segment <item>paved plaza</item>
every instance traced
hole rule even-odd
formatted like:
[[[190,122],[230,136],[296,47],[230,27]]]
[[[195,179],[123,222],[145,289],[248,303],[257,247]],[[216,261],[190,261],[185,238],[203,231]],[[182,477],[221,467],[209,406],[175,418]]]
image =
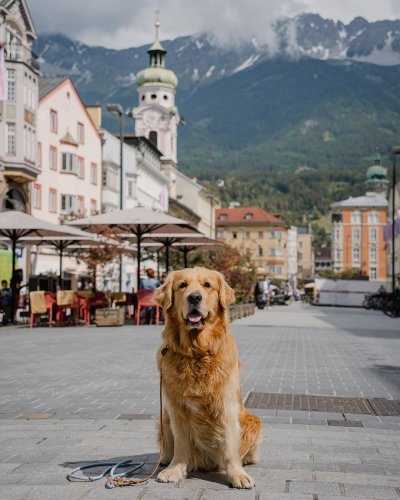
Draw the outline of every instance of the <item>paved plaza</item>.
[[[150,470],[157,460],[156,429],[158,410],[158,377],[155,367],[155,352],[160,342],[161,326],[126,326],[119,328],[0,328],[0,499],[135,499],[288,499],[326,500],[331,499],[400,499],[400,417],[375,414],[359,414],[336,410],[331,412],[274,408],[255,408],[250,410],[263,418],[264,439],[259,464],[247,468],[256,480],[256,490],[238,491],[228,487],[222,474],[196,474],[177,484],[161,484],[152,479],[147,485],[110,490],[104,489],[104,480],[88,483],[68,483],[65,478],[66,472],[75,465],[98,460],[133,458],[146,461],[145,473]],[[237,321],[232,326],[243,366],[241,375],[244,396],[254,393],[268,393],[356,398],[387,401],[400,400],[400,321],[385,317],[382,313],[355,309],[315,307],[296,303],[288,307],[278,306]]]

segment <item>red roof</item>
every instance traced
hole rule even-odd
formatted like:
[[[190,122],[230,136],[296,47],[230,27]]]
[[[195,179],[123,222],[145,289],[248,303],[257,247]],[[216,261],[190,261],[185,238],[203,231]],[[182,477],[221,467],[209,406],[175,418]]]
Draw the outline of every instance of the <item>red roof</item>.
[[[274,214],[259,207],[238,207],[236,208],[222,208],[216,210],[216,225],[237,224],[262,224],[277,225],[287,227],[286,223],[282,220],[278,214]]]

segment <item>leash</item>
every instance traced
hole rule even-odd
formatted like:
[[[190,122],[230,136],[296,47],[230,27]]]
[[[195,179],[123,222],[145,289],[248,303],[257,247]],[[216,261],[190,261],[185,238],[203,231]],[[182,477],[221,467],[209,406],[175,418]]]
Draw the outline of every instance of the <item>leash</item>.
[[[163,448],[163,420],[162,415],[163,411],[162,398],[162,361],[160,367],[159,400],[160,398],[160,454],[156,465],[150,475],[142,479],[127,477],[143,467],[146,463],[142,462],[134,462],[129,459],[118,462],[94,462],[72,469],[67,475],[67,480],[74,482],[90,482],[98,480],[104,477],[109,473],[105,486],[108,490],[117,487],[132,486],[142,484],[146,484],[156,473],[160,465],[161,459],[161,452]],[[85,474],[80,475],[76,475],[78,472],[99,467],[105,467],[102,473],[96,476],[89,476]],[[118,468],[132,466],[132,468],[122,473],[116,473]],[[164,357],[169,348],[166,346],[160,352]]]

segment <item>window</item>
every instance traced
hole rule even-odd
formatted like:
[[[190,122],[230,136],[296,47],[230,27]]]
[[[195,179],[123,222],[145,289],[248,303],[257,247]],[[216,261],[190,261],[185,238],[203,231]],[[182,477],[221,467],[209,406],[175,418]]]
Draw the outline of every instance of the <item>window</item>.
[[[370,241],[377,241],[378,237],[378,232],[377,228],[371,228],[370,231]]]
[[[57,148],[53,146],[50,146],[49,155],[49,168],[53,170],[57,170]]]
[[[7,72],[7,98],[8,102],[13,103],[17,102],[16,101],[16,70],[14,69],[8,69]]]
[[[83,179],[84,179],[84,158],[82,157],[77,157],[77,172],[78,178]]]
[[[43,167],[42,166],[42,146],[41,142],[38,142],[37,157],[37,163],[39,168]]]
[[[245,218],[246,220],[250,220],[253,219],[253,214],[251,213],[247,213],[246,215],[245,213]]]
[[[356,247],[353,247],[352,256],[353,262],[359,262],[360,258],[360,249],[357,245]]]
[[[92,162],[91,164],[90,171],[90,176],[91,184],[97,185],[98,179],[97,168],[97,164]]]
[[[303,259],[303,254],[300,252],[298,252],[297,257],[298,261],[302,261]]]
[[[133,181],[128,181],[128,196],[131,197],[133,196]]]
[[[41,185],[39,184],[34,184],[33,191],[33,208],[36,209],[41,209]]]
[[[91,214],[96,214],[97,212],[97,201],[95,199],[91,199],[90,206]]]
[[[258,246],[258,254],[260,257],[263,256],[263,250],[262,246]]]
[[[168,100],[168,96],[167,95],[163,95],[163,99],[166,100]]]
[[[70,212],[74,212],[76,208],[76,197],[75,195],[65,194],[61,194],[60,199],[61,197],[61,212],[66,213]]]
[[[233,232],[232,237],[233,235],[233,239],[237,239],[237,232]]]
[[[302,241],[298,241],[298,248],[303,248],[303,242]]]
[[[226,220],[227,218],[227,214],[223,213],[219,215],[219,219],[222,220]]]
[[[246,231],[245,233],[245,237],[246,239],[250,239],[251,235],[249,231]]]
[[[269,256],[282,256],[283,254],[283,248],[279,247],[275,247],[277,248],[270,248],[269,251]]]
[[[360,229],[358,228],[353,228],[352,235],[354,241],[359,241],[360,239]]]
[[[13,26],[7,23],[6,28],[6,50],[7,58],[17,60],[21,58],[22,37],[21,33]]]
[[[379,214],[375,212],[370,212],[368,216],[368,223],[371,224],[375,224],[379,223]]]
[[[335,259],[336,261],[340,261],[341,259],[341,252],[340,248],[336,248],[335,251]]]
[[[351,223],[354,224],[361,224],[361,213],[357,211],[356,211],[352,213],[351,218]]]
[[[341,233],[340,229],[336,228],[334,234],[334,236],[336,240],[340,240]]]
[[[151,99],[153,99],[153,100],[157,98],[157,95],[155,94],[151,94]]]
[[[370,279],[373,279],[371,280],[377,279],[377,269],[375,267],[371,267],[370,270],[369,275]]]
[[[78,143],[80,144],[84,144],[84,126],[82,123],[78,122],[77,127],[77,135]]]
[[[298,273],[302,273],[303,271],[303,266],[299,265],[298,268]]]
[[[62,153],[62,156],[61,171],[67,173],[76,174],[77,172],[77,158],[75,154],[69,153]]]
[[[370,262],[376,262],[377,258],[377,248],[375,244],[373,246],[372,244],[369,250],[369,256]]]
[[[77,209],[78,213],[83,214],[84,214],[85,211],[84,196],[78,195],[77,198]]]
[[[282,266],[275,266],[275,274],[280,275],[282,274]]]
[[[157,148],[158,140],[158,135],[156,131],[150,131],[149,134],[149,139]]]
[[[52,188],[50,188],[49,191],[49,212],[54,213],[58,212],[57,211],[57,190]]]
[[[15,155],[16,153],[16,124],[12,122],[8,122],[7,125],[7,154],[10,155]]]
[[[278,239],[282,238],[283,233],[281,232],[283,231],[270,231],[269,234],[270,238],[274,239]]]
[[[263,239],[264,235],[265,234],[261,231],[258,232],[258,237],[259,239]]]
[[[57,113],[55,110],[51,109],[50,112],[50,131],[56,133],[57,133],[58,129],[58,118]]]
[[[221,238],[226,239],[227,235],[227,234],[226,230],[218,230],[217,233],[217,238]]]

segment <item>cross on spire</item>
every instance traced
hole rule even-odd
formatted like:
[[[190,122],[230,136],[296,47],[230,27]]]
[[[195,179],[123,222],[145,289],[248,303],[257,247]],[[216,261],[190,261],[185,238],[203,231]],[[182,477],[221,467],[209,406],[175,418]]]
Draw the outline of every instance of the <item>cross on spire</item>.
[[[160,21],[159,19],[160,11],[161,10],[157,9],[155,11],[156,18],[155,22],[155,26],[156,32],[155,31],[156,36],[156,40],[160,39],[159,38],[159,33]]]

